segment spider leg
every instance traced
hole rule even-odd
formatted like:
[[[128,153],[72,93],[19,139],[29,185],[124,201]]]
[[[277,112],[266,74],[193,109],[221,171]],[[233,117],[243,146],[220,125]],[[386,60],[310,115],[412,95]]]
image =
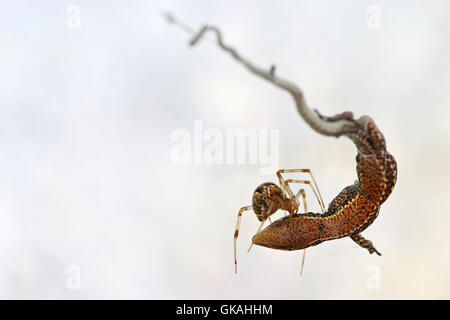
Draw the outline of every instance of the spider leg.
[[[259,233],[259,232],[262,228],[264,224],[267,219],[263,219],[261,222],[260,226],[258,228],[256,233],[255,234]],[[272,209],[274,204],[272,202],[271,205],[270,205],[268,210],[270,213]],[[251,244],[248,250],[249,253],[253,245],[253,242],[251,242]],[[269,219],[270,222],[270,217],[268,217]]]
[[[263,223],[267,220],[263,220],[258,228],[256,233],[255,234],[259,233],[259,231],[263,228],[261,227],[265,224]],[[253,245],[253,242],[252,242],[248,250],[249,253]]]
[[[295,197],[297,199],[301,196],[302,196],[304,207],[304,212],[306,213],[308,212],[306,199],[306,195],[304,189],[300,189],[297,193]],[[306,249],[303,250],[302,260],[301,264],[300,275],[302,275],[304,267],[305,260],[306,254]],[[316,194],[316,198],[319,200]],[[320,193],[319,194],[320,196]],[[319,203],[320,205],[320,202]],[[322,206],[321,207],[322,209]],[[323,209],[322,210],[323,212]]]
[[[278,170],[276,174],[277,174],[279,181],[279,183],[283,193],[283,197],[286,197],[286,194],[289,193],[287,190],[285,181],[281,174],[282,169],[281,169],[279,170]],[[291,198],[292,192],[289,188],[290,193],[289,195]],[[286,211],[285,213],[285,217],[287,215]]]
[[[295,197],[296,197],[297,200],[301,194],[303,200],[305,214],[306,213],[308,212],[307,208],[306,199],[306,195],[304,189],[300,189],[297,193]]]
[[[311,178],[311,180],[313,184],[311,186],[311,182],[307,180],[296,180],[297,181],[306,181],[303,183],[310,184],[311,187],[315,195],[319,202],[319,204],[323,213],[325,210],[325,206],[320,191],[318,187],[315,179],[310,169],[281,169],[276,172],[279,179],[281,187],[283,190],[283,185],[285,185],[285,180],[282,176],[281,174],[283,173],[300,172],[304,172],[309,174]],[[289,193],[290,188],[288,187],[287,187],[287,192],[292,199],[293,195],[291,190]],[[291,180],[291,182],[294,182],[295,180]]]
[[[290,190],[289,183],[295,183],[306,184],[310,186],[316,198],[317,199],[322,212],[323,214],[325,211],[325,209],[320,199],[318,194],[314,188],[309,180],[302,180],[292,179],[289,179],[285,180],[286,189],[287,188]],[[298,201],[297,198],[298,195],[292,198],[295,198],[295,201]],[[303,190],[303,192],[304,192],[303,188],[300,192]],[[289,192],[293,193],[292,192],[292,191]]]
[[[247,206],[241,208],[238,214],[237,224],[236,225],[234,237],[234,251],[235,269],[235,273],[237,273],[237,266],[236,249],[236,245],[237,239],[239,232],[240,225],[242,213],[247,210],[253,209],[252,208],[252,206]]]
[[[304,189],[301,189],[297,192],[296,197],[297,198],[301,195],[303,199],[304,209],[305,213],[307,213],[308,212],[306,199],[306,195]],[[306,253],[306,249],[303,250],[302,260],[301,264],[300,275],[302,275],[303,270],[304,266]]]

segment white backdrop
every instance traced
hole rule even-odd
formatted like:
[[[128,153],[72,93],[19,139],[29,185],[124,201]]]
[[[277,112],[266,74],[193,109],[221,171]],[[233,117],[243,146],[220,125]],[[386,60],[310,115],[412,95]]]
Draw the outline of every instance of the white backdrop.
[[[215,299],[450,298],[448,266],[450,261],[449,209],[450,113],[450,41],[450,4],[446,1],[214,1],[181,1],[74,1],[1,1],[0,22],[0,298],[62,298]],[[245,253],[258,224],[252,212],[244,213],[238,244],[238,275],[234,274],[232,239],[239,207],[250,204],[253,191],[263,181],[277,181],[275,176],[260,175],[260,165],[175,165],[171,156],[174,144],[170,137],[180,127],[193,131],[194,120],[201,120],[205,129],[279,129],[279,168],[312,168],[326,203],[356,179],[354,147],[350,141],[321,136],[312,131],[297,114],[289,95],[248,73],[211,41],[202,41],[196,48],[188,48],[189,35],[162,19],[161,10],[168,10],[195,28],[206,22],[220,26],[226,41],[262,67],[276,64],[278,74],[298,83],[311,106],[330,116],[349,109],[357,116],[370,115],[386,137],[388,149],[398,160],[399,173],[397,186],[375,222],[363,233],[384,255],[373,256],[349,239],[333,240],[307,250],[304,276],[299,276],[301,251],[286,252],[257,247]],[[311,192],[307,192],[311,212],[320,210]],[[374,23],[373,9],[380,14]]]

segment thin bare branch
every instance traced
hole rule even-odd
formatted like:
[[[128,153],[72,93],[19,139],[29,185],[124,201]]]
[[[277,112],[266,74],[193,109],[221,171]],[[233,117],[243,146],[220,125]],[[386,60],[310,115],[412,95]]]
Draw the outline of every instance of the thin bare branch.
[[[326,117],[322,116],[316,111],[311,110],[307,105],[301,90],[293,83],[287,80],[281,78],[275,75],[275,66],[271,66],[268,70],[258,67],[243,57],[233,48],[224,43],[221,31],[216,26],[205,25],[195,34],[189,44],[194,47],[203,37],[207,31],[213,32],[216,36],[217,43],[219,47],[230,54],[234,59],[245,67],[254,74],[266,80],[284,90],[290,93],[294,100],[298,111],[302,117],[310,126],[313,129],[319,133],[329,136],[339,136],[353,129],[356,124],[351,113],[345,113],[332,117]],[[193,30],[182,23],[171,14],[166,13],[166,18],[168,22],[178,26],[189,33],[193,34]]]

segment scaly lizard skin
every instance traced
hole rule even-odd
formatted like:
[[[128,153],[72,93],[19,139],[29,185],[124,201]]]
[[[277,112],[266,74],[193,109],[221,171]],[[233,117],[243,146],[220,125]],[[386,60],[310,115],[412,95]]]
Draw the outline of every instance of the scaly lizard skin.
[[[347,112],[330,118],[319,115],[322,124],[345,120],[350,123],[332,135],[336,136],[345,135],[355,143],[358,153],[356,157],[358,181],[342,190],[333,200],[324,214],[310,213],[293,215],[277,220],[253,237],[254,244],[275,249],[288,250],[295,250],[307,248],[325,241],[349,236],[358,244],[364,248],[381,255],[369,240],[365,239],[359,234],[373,222],[378,215],[380,206],[388,197],[395,186],[397,174],[397,166],[394,157],[387,152],[384,137],[370,117],[364,116],[355,121],[351,113]],[[322,133],[317,127],[313,127],[317,132]]]

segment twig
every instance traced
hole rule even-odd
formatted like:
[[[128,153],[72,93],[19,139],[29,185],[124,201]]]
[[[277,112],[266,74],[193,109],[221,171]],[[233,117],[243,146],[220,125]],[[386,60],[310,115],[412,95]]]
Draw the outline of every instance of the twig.
[[[265,79],[271,83],[290,93],[294,100],[298,111],[304,120],[316,131],[324,135],[337,137],[351,130],[356,126],[356,124],[351,113],[345,113],[332,117],[326,117],[322,116],[315,110],[311,110],[307,105],[301,90],[293,83],[287,80],[281,78],[275,75],[275,66],[271,66],[270,70],[265,70],[255,65],[248,60],[244,58],[233,48],[224,43],[221,31],[216,26],[205,25],[196,33],[189,27],[182,23],[170,13],[165,13],[165,17],[169,23],[176,25],[185,31],[194,35],[189,44],[194,47],[202,38],[207,31],[213,32],[216,36],[217,43],[219,47],[230,54],[238,62],[247,68],[249,71],[258,76]]]

